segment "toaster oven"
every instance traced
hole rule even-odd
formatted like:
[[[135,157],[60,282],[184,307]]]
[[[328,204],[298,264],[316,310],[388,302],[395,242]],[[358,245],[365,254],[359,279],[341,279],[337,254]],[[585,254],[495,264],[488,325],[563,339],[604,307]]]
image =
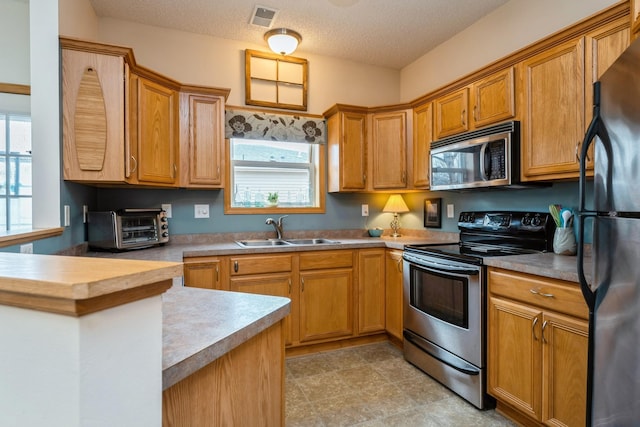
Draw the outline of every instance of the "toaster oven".
[[[165,244],[169,241],[169,230],[166,212],[161,209],[122,209],[114,211],[92,211],[88,212],[87,222],[88,244],[90,248],[96,249],[116,251],[136,249]]]

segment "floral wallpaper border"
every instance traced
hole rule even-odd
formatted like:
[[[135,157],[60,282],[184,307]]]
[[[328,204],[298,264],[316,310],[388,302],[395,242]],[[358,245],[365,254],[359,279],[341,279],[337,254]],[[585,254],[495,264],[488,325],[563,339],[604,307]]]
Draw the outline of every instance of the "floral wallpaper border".
[[[293,142],[302,142],[320,144],[326,144],[326,125],[324,120],[296,115],[278,114],[266,112],[243,110],[225,110],[225,138],[234,138],[254,139]]]

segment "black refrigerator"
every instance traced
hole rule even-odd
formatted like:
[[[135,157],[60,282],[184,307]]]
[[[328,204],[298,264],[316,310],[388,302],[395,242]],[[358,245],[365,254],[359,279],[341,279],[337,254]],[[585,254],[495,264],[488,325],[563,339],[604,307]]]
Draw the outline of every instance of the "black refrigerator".
[[[592,249],[593,270],[589,282],[584,272],[585,244],[578,246],[578,274],[583,294],[590,310],[587,397],[587,426],[640,426],[640,39],[631,44],[594,85],[594,118],[587,130],[582,148],[581,159],[578,229],[579,241],[584,243],[585,229],[591,229],[593,234]],[[592,143],[595,148],[592,206],[586,206],[585,162],[587,151]]]

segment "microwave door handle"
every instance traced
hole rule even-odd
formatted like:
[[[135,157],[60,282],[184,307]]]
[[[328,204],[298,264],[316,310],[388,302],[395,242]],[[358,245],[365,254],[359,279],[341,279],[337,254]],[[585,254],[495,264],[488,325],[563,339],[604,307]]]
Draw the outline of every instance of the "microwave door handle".
[[[488,162],[490,168],[490,157],[488,160],[486,157],[486,151],[489,143],[488,141],[484,143],[483,142],[480,152],[480,174],[483,180],[487,181],[489,177],[486,168]]]

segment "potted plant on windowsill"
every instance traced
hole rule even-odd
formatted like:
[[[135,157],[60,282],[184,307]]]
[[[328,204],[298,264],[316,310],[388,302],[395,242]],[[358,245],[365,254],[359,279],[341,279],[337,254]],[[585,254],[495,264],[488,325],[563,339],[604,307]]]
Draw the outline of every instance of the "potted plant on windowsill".
[[[276,207],[278,204],[278,193],[276,192],[273,193],[269,192],[268,194],[267,201],[267,205],[271,207]]]

